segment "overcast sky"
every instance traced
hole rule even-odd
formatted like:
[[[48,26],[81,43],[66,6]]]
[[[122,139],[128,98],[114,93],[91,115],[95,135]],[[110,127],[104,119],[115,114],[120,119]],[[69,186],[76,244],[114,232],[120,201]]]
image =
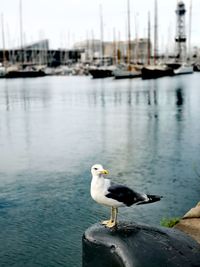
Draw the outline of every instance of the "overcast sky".
[[[113,40],[113,33],[115,28],[116,39],[127,40],[127,0],[21,0],[22,4],[23,36],[24,42],[29,44],[40,39],[49,38],[51,48],[67,48],[71,47],[73,43],[94,37],[96,39],[100,39],[100,5],[102,6],[104,33],[104,40]],[[175,12],[177,0],[158,0],[158,31],[159,47],[171,46],[174,41],[176,18]],[[20,43],[20,33],[19,4],[20,0],[1,0],[0,11],[3,16],[6,48],[18,47]],[[130,0],[131,34],[131,38],[134,39],[137,33],[139,37],[147,37],[147,15],[149,10],[151,15],[151,34],[153,42],[154,8],[154,0]],[[200,45],[200,29],[199,25],[200,7],[200,0],[192,0],[192,25],[191,42],[195,45]],[[186,10],[186,32],[188,35],[189,8],[191,0],[185,0]],[[2,38],[0,38],[0,47],[2,47]]]

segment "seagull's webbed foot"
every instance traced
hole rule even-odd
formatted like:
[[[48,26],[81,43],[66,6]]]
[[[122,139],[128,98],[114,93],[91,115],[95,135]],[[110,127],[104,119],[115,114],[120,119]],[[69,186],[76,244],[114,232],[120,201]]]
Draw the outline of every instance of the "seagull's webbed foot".
[[[102,225],[106,225],[110,222],[112,221],[110,220],[106,220],[101,222]]]
[[[101,224],[107,226],[105,227],[111,228],[115,227],[117,224],[117,217],[118,209],[113,207],[111,209],[111,216],[110,220],[102,221]]]
[[[107,226],[105,227],[111,228],[115,226],[116,226],[117,222],[116,224],[116,221],[110,220],[105,220],[107,221],[102,221],[101,224]]]
[[[115,227],[117,224],[117,222],[115,221],[109,221],[106,225],[106,227],[111,228]]]

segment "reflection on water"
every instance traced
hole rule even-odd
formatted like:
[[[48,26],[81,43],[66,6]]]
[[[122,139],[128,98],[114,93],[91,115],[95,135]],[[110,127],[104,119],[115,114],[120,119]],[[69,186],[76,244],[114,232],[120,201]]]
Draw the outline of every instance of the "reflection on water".
[[[81,238],[85,229],[93,223],[109,216],[109,210],[94,203],[89,196],[90,178],[90,167],[95,163],[101,163],[110,170],[110,175],[118,182],[125,183],[141,192],[161,194],[165,196],[160,203],[137,207],[125,208],[120,211],[119,218],[139,221],[152,224],[158,224],[163,217],[181,216],[200,199],[199,179],[193,169],[194,165],[198,166],[200,155],[200,142],[199,138],[200,126],[200,92],[199,88],[200,76],[197,74],[191,75],[150,80],[133,79],[116,81],[112,79],[93,80],[88,77],[47,77],[35,79],[0,80],[0,227],[2,231],[0,243],[0,252],[1,266],[80,266],[81,258]]]
[[[177,106],[182,106],[184,103],[183,91],[182,88],[178,88],[177,90],[176,88],[176,92],[177,102],[176,101]]]
[[[177,116],[176,116],[178,121],[181,120],[182,120],[182,116],[184,107],[184,96],[183,89],[181,88],[177,88],[176,91],[176,95],[177,99],[176,103],[177,107]]]

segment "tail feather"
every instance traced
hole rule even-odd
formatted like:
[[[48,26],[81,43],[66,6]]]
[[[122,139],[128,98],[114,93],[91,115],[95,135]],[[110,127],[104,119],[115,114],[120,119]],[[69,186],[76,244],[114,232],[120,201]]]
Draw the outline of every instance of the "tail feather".
[[[146,195],[146,199],[137,203],[136,205],[147,204],[156,202],[161,200],[162,196],[154,195]]]

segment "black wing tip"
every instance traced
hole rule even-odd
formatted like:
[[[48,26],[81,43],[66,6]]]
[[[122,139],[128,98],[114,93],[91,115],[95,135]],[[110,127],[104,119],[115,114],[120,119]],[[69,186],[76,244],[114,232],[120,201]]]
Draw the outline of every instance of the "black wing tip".
[[[150,199],[159,199],[163,198],[163,196],[157,195],[148,195],[146,196]]]
[[[138,202],[136,205],[148,204],[153,203],[159,201],[163,198],[163,196],[153,195],[147,195],[148,199],[143,201]]]

